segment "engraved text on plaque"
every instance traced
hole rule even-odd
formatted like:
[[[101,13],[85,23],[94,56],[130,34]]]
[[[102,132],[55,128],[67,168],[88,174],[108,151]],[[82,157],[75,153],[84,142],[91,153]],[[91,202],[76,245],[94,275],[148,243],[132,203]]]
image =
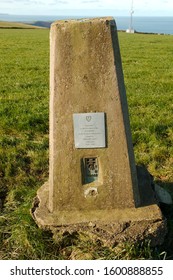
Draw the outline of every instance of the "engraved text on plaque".
[[[74,132],[74,136],[75,148],[103,148],[106,146],[105,135],[105,113],[101,112],[97,113],[85,113],[73,114]]]

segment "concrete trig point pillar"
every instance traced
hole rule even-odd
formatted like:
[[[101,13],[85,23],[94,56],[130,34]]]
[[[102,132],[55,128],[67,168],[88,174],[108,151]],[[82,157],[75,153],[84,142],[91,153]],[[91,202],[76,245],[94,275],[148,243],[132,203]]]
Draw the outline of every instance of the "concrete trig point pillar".
[[[141,200],[132,145],[127,103],[120,54],[115,21],[111,18],[64,21],[57,21],[51,26],[50,73],[50,164],[49,181],[38,191],[39,205],[34,214],[38,224],[43,227],[51,227],[55,226],[66,230],[70,227],[81,228],[101,228],[106,227],[116,232],[117,224],[122,225],[123,223],[146,220],[161,221],[162,217],[159,209],[156,204],[151,206],[141,207]]]

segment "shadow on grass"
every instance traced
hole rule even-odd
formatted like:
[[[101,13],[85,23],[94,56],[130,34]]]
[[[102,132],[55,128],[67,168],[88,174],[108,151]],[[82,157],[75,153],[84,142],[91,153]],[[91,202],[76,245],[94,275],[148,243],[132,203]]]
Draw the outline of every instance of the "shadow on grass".
[[[163,244],[160,249],[163,251],[164,250],[167,254],[166,259],[168,259],[173,260],[173,203],[172,205],[168,205],[163,203],[160,203],[160,207],[163,214],[166,218],[167,219],[167,223],[168,231]],[[161,181],[157,180],[156,183],[160,186],[167,190],[171,196],[173,201],[173,182]]]

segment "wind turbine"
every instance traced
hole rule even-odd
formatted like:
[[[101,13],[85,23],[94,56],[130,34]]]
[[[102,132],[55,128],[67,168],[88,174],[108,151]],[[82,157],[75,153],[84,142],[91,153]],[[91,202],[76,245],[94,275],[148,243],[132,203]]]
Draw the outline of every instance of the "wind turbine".
[[[127,33],[134,33],[135,31],[133,28],[132,24],[133,20],[133,18],[132,18],[134,13],[133,4],[133,0],[132,0],[130,14],[130,22],[129,29],[126,30]]]

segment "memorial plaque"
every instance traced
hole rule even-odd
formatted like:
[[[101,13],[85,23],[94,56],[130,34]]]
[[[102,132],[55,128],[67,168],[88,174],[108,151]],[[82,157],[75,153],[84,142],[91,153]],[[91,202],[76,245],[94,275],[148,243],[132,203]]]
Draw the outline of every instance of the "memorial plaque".
[[[103,148],[106,146],[105,135],[105,113],[101,112],[97,113],[85,113],[73,114],[74,132],[74,136],[75,148]]]

